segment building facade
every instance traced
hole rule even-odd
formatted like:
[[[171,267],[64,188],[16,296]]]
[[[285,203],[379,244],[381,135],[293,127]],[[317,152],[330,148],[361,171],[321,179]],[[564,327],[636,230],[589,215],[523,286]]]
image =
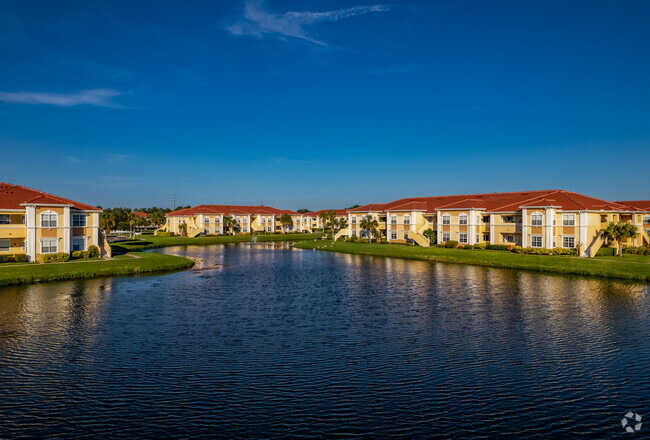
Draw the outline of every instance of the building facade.
[[[104,256],[108,256],[103,236],[99,228],[99,214],[103,211],[95,207],[21,186],[7,183],[0,183],[0,255],[26,254],[29,261],[40,261],[43,254],[64,252],[69,253],[79,250],[87,250],[90,245],[97,245]]]
[[[438,244],[456,240],[460,245],[489,244],[512,245],[536,248],[576,248],[580,256],[594,256],[603,243],[600,231],[610,222],[624,221],[636,225],[638,230],[637,236],[628,240],[628,245],[649,245],[650,212],[647,202],[610,202],[576,193],[560,190],[480,194],[400,199],[389,203],[366,205],[349,211],[349,228],[345,233],[349,236],[364,236],[367,232],[362,230],[359,225],[363,217],[370,216],[378,221],[377,233],[389,242],[402,242],[411,241],[427,247],[430,241],[423,235],[425,231],[432,230]]]

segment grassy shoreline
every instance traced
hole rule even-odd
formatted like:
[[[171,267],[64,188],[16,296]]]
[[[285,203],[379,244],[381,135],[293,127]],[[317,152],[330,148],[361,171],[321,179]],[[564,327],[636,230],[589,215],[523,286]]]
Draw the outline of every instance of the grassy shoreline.
[[[251,242],[251,235],[236,235],[234,236],[201,236],[192,238],[176,236],[167,237],[149,236],[141,236],[136,239],[115,243],[110,246],[114,252],[123,253],[142,250],[160,248],[175,246],[198,245],[208,245],[232,243]],[[321,233],[314,233],[310,234],[302,233],[289,233],[287,234],[272,234],[255,236],[259,242],[298,241],[319,239],[325,234]]]
[[[400,258],[459,264],[465,264],[570,275],[601,277],[650,282],[650,259],[644,262],[633,259],[623,259],[613,262],[611,257],[604,259],[595,258],[591,259],[566,256],[521,255],[503,251],[452,249],[440,248],[426,248],[400,245],[356,243],[337,243],[332,246],[331,242],[315,241],[295,243],[294,248],[376,256]]]
[[[183,257],[153,253],[134,253],[130,256],[123,256],[109,260],[80,260],[61,263],[35,264],[28,264],[10,267],[0,267],[0,286],[37,283],[41,282],[116,276],[129,276],[162,272],[171,272],[183,270],[190,268],[194,265],[193,261]]]

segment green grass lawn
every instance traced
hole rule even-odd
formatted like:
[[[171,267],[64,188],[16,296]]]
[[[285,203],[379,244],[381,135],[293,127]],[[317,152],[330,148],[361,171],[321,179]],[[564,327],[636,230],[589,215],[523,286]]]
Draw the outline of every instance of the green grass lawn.
[[[650,258],[631,255],[627,258],[615,259],[618,257],[590,258],[592,259],[564,256],[547,256],[515,254],[507,251],[475,250],[436,248],[424,248],[417,246],[357,243],[337,243],[333,245],[328,241],[309,241],[294,244],[295,248],[379,256],[475,265],[576,275],[626,279],[650,282]]]
[[[37,264],[33,263],[21,265],[0,265],[0,286],[62,280],[115,276],[128,276],[158,272],[168,272],[182,270],[192,267],[195,262],[183,257],[153,253],[134,252],[129,254],[141,258],[134,258],[127,255],[118,256],[111,260],[78,260],[62,263]]]
[[[168,247],[172,246],[195,245],[207,245],[228,243],[251,242],[251,235],[236,235],[234,236],[201,236],[192,238],[176,236],[167,237],[149,236],[138,238],[131,240],[115,243],[110,246],[114,252],[122,253],[140,250]],[[290,233],[288,234],[272,234],[256,236],[259,242],[288,241],[295,241],[319,239],[324,235],[321,233],[310,234],[298,233]]]

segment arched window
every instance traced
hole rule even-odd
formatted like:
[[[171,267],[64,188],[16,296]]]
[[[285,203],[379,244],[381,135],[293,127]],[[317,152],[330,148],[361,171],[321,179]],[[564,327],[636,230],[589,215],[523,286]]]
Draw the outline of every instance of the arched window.
[[[209,223],[210,221],[209,217],[204,217],[204,223]]]
[[[354,216],[351,216],[351,224],[356,224],[356,220],[357,220],[356,216],[352,215]]]
[[[397,225],[397,216],[394,214],[390,216],[391,222],[391,224],[395,225],[396,223]]]
[[[468,223],[468,215],[463,213],[459,215],[459,224],[462,225],[467,225]]]
[[[241,221],[241,217],[236,217],[236,223],[240,223]]]
[[[403,224],[406,225],[410,225],[410,215],[406,214],[403,217]]]
[[[450,225],[450,215],[448,214],[443,214],[442,219],[442,224],[445,225]]]
[[[537,212],[531,214],[531,226],[542,226],[543,220],[543,216],[541,213]]]
[[[58,226],[58,214],[52,211],[46,211],[41,214],[41,227],[43,227],[54,228]]]

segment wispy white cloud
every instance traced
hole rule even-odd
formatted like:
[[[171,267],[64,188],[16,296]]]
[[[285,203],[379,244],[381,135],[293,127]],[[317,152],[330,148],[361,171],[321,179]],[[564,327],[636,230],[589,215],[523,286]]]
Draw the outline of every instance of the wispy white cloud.
[[[265,9],[261,0],[247,0],[242,21],[238,21],[227,28],[233,35],[250,35],[260,37],[274,34],[283,38],[294,38],[303,40],[326,47],[327,43],[316,39],[311,36],[308,27],[320,22],[335,21],[374,12],[385,12],[390,10],[389,6],[381,5],[360,6],[321,12],[299,11],[291,11],[281,14],[274,14]]]
[[[112,98],[122,95],[123,93],[119,91],[111,89],[92,89],[69,93],[31,92],[32,91],[16,92],[0,92],[0,102],[23,104],[47,104],[65,107],[81,105],[91,105],[103,107],[120,108],[118,104],[112,102]]]

